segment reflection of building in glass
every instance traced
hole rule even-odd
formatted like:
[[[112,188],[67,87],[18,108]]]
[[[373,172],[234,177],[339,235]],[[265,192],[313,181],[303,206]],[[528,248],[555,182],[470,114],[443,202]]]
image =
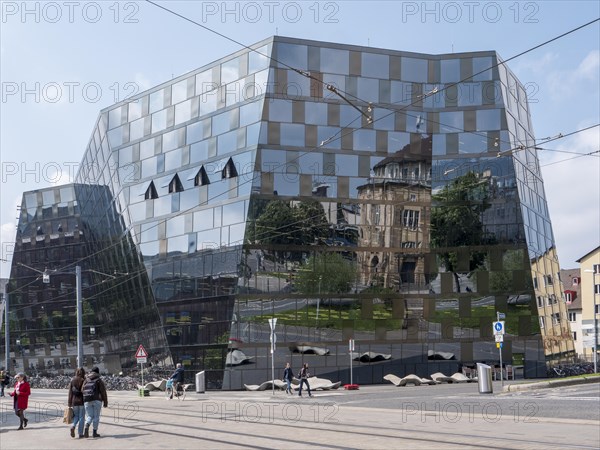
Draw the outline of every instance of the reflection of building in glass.
[[[558,266],[524,89],[495,52],[429,55],[274,37],[101,111],[73,185],[24,193],[10,284],[12,326],[11,340],[19,339],[24,351],[16,363],[55,369],[74,355],[73,275],[53,273],[47,288],[36,271],[69,270],[77,263],[83,268],[85,355],[112,371],[134,368],[136,346],[144,344],[152,364],[167,365],[179,360],[191,370],[206,370],[209,386],[239,387],[268,379],[269,318],[278,317],[276,364],[308,362],[318,375],[348,382],[347,357],[348,339],[354,339],[358,353],[391,354],[391,359],[360,363],[354,373],[362,384],[380,382],[384,373],[428,375],[438,371],[453,373],[459,365],[499,359],[491,328],[497,311],[507,314],[502,360],[524,366],[526,376],[545,375],[545,361],[568,357],[573,351],[559,282],[552,285]],[[551,313],[535,302],[556,296]],[[551,328],[540,326],[542,316],[560,322]]]
[[[363,202],[360,228],[361,232],[360,247],[373,250],[363,251],[358,256],[362,284],[369,286],[389,287],[402,291],[417,290],[426,286],[430,274],[425,269],[425,255],[429,253],[429,216],[431,200],[431,137],[429,136],[410,144],[373,166],[374,175],[367,180],[367,184],[358,187],[358,199]]]

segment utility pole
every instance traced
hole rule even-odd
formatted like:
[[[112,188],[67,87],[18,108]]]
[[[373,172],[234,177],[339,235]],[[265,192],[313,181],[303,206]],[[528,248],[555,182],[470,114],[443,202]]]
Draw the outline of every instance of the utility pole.
[[[9,295],[8,289],[4,295],[5,297],[4,311],[5,333],[5,369],[6,373],[10,373],[10,342],[9,338],[10,334],[9,327]]]
[[[81,266],[76,266],[76,304],[77,326],[77,367],[83,367],[84,363],[83,350],[83,328],[82,305],[82,289],[81,270]]]

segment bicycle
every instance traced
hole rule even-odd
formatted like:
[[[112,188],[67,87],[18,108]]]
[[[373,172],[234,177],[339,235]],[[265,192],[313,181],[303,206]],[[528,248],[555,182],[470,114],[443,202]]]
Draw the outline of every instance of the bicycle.
[[[177,383],[176,387],[174,388],[172,379],[168,379],[166,383],[165,395],[166,399],[170,400],[174,397],[181,401],[185,400],[186,393],[185,389],[181,383]]]

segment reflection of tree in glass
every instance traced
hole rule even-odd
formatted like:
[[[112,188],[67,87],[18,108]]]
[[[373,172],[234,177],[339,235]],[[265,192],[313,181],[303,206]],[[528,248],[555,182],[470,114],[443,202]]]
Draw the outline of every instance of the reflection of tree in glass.
[[[472,171],[462,176],[458,177],[448,184],[439,192],[432,196],[433,204],[431,219],[431,243],[433,248],[449,248],[439,254],[446,270],[453,273],[457,291],[460,292],[460,280],[457,271],[459,266],[457,251],[450,248],[455,247],[465,247],[494,244],[496,240],[494,236],[485,232],[481,218],[484,211],[490,207],[489,201],[489,182],[487,178],[481,179]],[[485,263],[486,252],[470,251],[469,264],[469,274]]]
[[[355,269],[352,263],[347,260],[337,253],[326,252],[310,257],[307,262],[300,267],[296,280],[296,287],[298,292],[306,294],[331,293],[342,293],[349,292],[354,281],[355,277]]]
[[[256,243],[277,246],[283,246],[283,248],[275,249],[277,254],[281,257],[283,252],[287,251],[286,246],[313,245],[321,239],[326,238],[329,232],[329,226],[322,205],[315,201],[304,201],[291,206],[287,202],[279,200],[272,200],[267,205],[255,222],[251,239]],[[300,252],[296,252],[298,260]]]

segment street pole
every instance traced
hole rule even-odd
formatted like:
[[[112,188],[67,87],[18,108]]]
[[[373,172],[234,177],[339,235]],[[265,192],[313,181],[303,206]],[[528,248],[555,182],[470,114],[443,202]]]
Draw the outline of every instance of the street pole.
[[[501,385],[503,388],[504,384],[503,369],[502,350],[502,346],[503,342],[500,342],[498,346],[499,352],[500,369]],[[501,313],[497,312],[497,322],[500,322],[500,314]]]
[[[83,354],[83,331],[82,329],[83,325],[82,308],[81,267],[76,265],[76,304],[77,326],[77,367],[83,367],[84,363]]]
[[[597,294],[596,291],[596,284],[595,280],[597,271],[595,269],[592,276],[593,292],[593,303],[594,325],[594,373],[598,373],[597,367],[598,353],[598,315],[596,299]]]
[[[8,290],[5,294],[5,298],[4,311],[5,315],[4,319],[5,325],[5,369],[6,373],[10,373],[10,342],[9,338],[10,334],[9,329],[9,295]]]

